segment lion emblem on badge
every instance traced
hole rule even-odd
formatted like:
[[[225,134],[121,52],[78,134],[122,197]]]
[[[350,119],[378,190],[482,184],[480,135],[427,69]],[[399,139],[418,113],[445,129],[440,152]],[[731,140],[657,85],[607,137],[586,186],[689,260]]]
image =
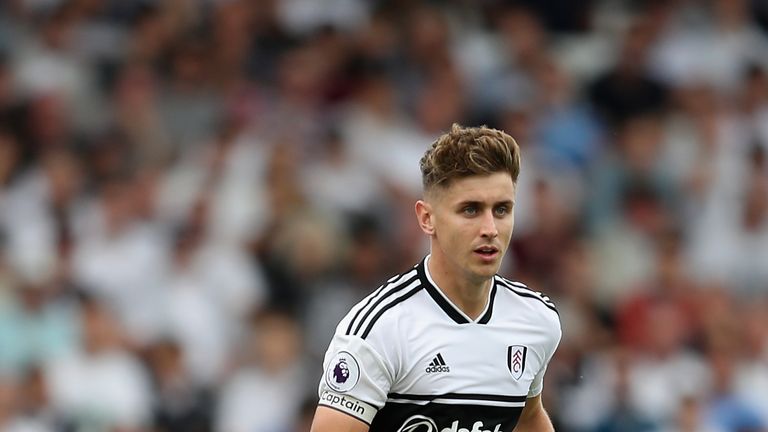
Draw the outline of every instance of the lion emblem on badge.
[[[360,365],[354,355],[346,351],[340,351],[334,356],[326,366],[325,375],[325,381],[328,387],[335,392],[344,393],[352,389],[357,383],[360,378]]]
[[[336,365],[333,372],[334,378],[337,383],[342,383],[346,382],[349,377],[349,367],[345,359],[340,359]]]

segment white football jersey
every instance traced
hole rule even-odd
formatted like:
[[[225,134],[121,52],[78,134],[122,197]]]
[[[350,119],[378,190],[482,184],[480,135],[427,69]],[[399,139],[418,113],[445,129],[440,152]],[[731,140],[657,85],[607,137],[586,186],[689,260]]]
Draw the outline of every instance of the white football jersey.
[[[429,255],[411,270],[394,277],[355,306],[339,324],[324,359],[324,373],[319,386],[320,404],[343,412],[369,424],[371,432],[491,432],[512,431],[527,400],[541,392],[544,372],[561,338],[559,317],[554,306],[546,296],[497,275],[494,279],[486,309],[477,319],[471,320],[448,299],[432,280],[427,267]]]

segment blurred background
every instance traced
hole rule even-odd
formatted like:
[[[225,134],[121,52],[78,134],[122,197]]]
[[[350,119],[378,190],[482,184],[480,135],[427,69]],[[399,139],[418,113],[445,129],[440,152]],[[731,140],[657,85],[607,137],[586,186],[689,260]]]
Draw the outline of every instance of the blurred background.
[[[558,305],[565,335],[546,376],[545,403],[559,432],[755,432],[768,430],[768,2],[761,0],[567,0],[3,0],[0,4],[0,430],[7,432],[300,432],[309,430],[324,353],[336,324],[348,308],[390,276],[417,263],[429,247],[414,218],[413,203],[420,195],[418,160],[428,145],[454,122],[503,128],[519,141],[523,154],[514,239],[501,272],[551,296]]]

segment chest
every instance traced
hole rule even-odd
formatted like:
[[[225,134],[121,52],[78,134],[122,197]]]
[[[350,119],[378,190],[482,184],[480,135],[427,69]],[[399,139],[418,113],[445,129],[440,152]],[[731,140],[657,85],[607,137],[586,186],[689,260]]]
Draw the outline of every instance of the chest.
[[[461,325],[435,323],[409,326],[409,330],[399,339],[400,367],[391,392],[404,394],[433,395],[456,393],[466,393],[525,396],[545,361],[542,346],[546,336],[540,329],[527,323],[511,321],[500,325],[482,325],[473,323]]]

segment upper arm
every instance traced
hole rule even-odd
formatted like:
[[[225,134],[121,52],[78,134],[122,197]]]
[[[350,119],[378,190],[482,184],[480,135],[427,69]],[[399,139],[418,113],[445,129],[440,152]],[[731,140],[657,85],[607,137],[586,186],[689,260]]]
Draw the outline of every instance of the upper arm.
[[[540,395],[539,395],[526,399],[526,403],[516,426],[513,432],[554,432],[554,429],[550,420],[543,406]]]
[[[519,419],[518,423],[525,423],[537,417],[540,413],[544,411],[543,405],[541,399],[541,393],[539,395],[532,397],[526,399],[525,405]]]
[[[318,406],[312,423],[311,432],[368,432],[369,426],[361,420],[331,408],[324,406]]]
[[[318,387],[319,400],[313,430],[322,431],[366,431],[378,411],[385,403],[394,375],[393,343],[387,344],[378,338],[379,334],[375,332],[369,333],[367,338],[344,331],[350,324],[346,321],[342,321],[337,330],[326,353],[324,361],[324,372]]]

